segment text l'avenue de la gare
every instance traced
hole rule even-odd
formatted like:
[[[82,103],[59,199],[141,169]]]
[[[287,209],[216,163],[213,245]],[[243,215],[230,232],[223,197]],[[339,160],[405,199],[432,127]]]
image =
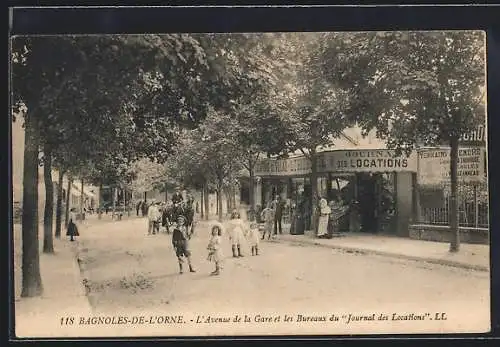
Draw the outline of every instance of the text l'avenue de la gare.
[[[380,322],[389,321],[393,322],[398,321],[402,322],[407,321],[441,321],[449,319],[445,312],[423,313],[413,313],[382,313],[360,314],[349,313],[318,315],[296,314],[281,314],[277,315],[261,314],[239,314],[223,316],[215,315],[195,315],[191,317],[187,317],[183,315],[133,315],[129,316],[125,315],[107,316],[69,316],[60,318],[60,324],[64,326],[79,325],[155,325],[206,324],[237,323],[258,323],[262,324],[285,323],[297,323],[302,324],[313,323],[339,323],[352,324],[358,322]]]

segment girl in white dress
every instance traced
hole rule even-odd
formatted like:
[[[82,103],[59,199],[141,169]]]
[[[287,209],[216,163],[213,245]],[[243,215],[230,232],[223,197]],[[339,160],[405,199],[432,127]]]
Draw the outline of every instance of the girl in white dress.
[[[215,263],[215,271],[212,272],[211,275],[219,275],[222,268],[221,264],[223,256],[221,246],[221,236],[223,231],[223,227],[219,224],[212,225],[211,233],[211,237],[207,248],[209,252],[207,259]]]
[[[260,240],[260,234],[257,223],[251,223],[247,235],[247,239],[251,249],[252,256],[257,255],[258,255],[258,248]]]
[[[232,220],[228,221],[227,228],[232,247],[232,251],[233,257],[243,257],[241,250],[245,237],[244,237],[247,227],[244,222],[240,218],[239,212],[232,212]]]

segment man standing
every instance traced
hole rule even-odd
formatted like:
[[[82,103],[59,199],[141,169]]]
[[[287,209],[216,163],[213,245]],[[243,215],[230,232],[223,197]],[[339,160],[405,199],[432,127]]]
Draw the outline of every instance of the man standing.
[[[149,208],[148,211],[148,235],[155,234],[157,231],[159,234],[159,227],[161,219],[161,213],[159,208],[158,203],[153,202]]]
[[[284,202],[278,194],[273,202],[274,216],[274,235],[277,235],[279,230],[279,234],[282,234],[282,218],[284,207]]]
[[[139,213],[142,207],[142,200],[140,201],[136,204],[136,213],[138,217],[139,215]]]

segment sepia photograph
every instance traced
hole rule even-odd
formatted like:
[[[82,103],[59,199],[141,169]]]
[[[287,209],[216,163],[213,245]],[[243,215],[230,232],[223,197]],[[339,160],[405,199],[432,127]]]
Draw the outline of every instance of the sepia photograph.
[[[15,337],[19,338],[168,337],[478,333],[490,332],[490,253],[487,136],[486,33],[482,31],[447,31],[272,32],[85,35],[23,35],[10,37],[10,84],[12,163],[12,252]]]

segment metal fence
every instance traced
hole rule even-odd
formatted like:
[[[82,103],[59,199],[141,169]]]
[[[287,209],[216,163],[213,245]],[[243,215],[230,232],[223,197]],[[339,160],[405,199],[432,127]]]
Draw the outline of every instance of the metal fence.
[[[483,185],[476,186],[466,185],[460,185],[458,191],[459,225],[463,227],[482,228],[489,228],[489,217],[488,194],[487,186]],[[449,225],[449,208],[450,202],[449,187],[442,187],[432,189],[436,192],[443,194],[439,197],[429,198],[433,201],[420,203],[420,210],[418,214],[418,223],[440,225]],[[419,188],[419,193],[426,189]]]

